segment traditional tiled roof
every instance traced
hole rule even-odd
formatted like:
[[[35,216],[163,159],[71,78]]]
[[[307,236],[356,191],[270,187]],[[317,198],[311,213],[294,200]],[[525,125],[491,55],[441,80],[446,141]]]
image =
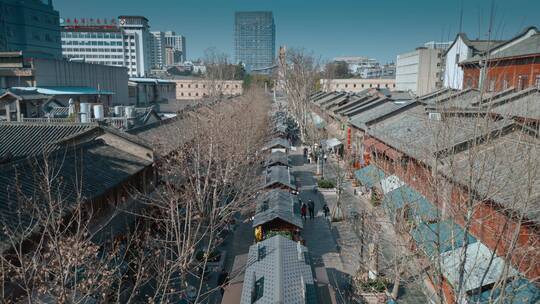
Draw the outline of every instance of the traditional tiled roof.
[[[290,173],[289,168],[284,166],[275,166],[265,169],[265,177],[264,181],[263,188],[268,188],[274,185],[279,184],[283,185],[291,189],[295,189],[295,185],[294,178]]]
[[[514,117],[527,119],[540,120],[540,91],[536,88],[530,88],[511,94],[505,95],[498,99],[494,99],[488,103],[482,104],[483,108],[487,109],[494,113],[508,117]]]
[[[286,139],[277,137],[279,138],[274,138],[271,140],[264,146],[263,151],[264,151],[276,148],[290,149],[290,145],[288,141]]]
[[[491,61],[500,60],[504,58],[511,58],[527,56],[540,56],[540,34],[535,27],[529,27],[513,38],[505,42],[492,45],[489,51],[489,60]],[[486,48],[484,55],[477,55],[462,62],[461,64],[476,63],[487,57],[488,52]]]
[[[281,151],[274,151],[268,155],[264,166],[268,167],[276,165],[289,166],[289,159],[286,153]]]
[[[442,153],[447,153],[461,145],[465,145],[470,142],[492,133],[508,128],[515,123],[511,120],[494,120],[482,117],[458,116],[445,117],[443,121],[428,118],[422,106],[418,106],[395,115],[385,120],[372,124],[368,132],[372,136],[415,159],[423,161],[430,165],[434,157]]]
[[[464,186],[471,186],[477,194],[477,199],[481,201],[489,200],[498,204],[508,212],[524,214],[525,218],[540,225],[540,168],[538,164],[540,157],[540,139],[519,131],[515,131],[490,140],[483,144],[476,145],[473,151],[467,150],[449,156],[442,160],[442,165],[438,167],[448,178]]]
[[[0,166],[0,225],[17,237],[25,229],[34,229],[35,211],[45,212],[49,205],[40,191],[44,186],[44,173],[51,181],[50,188],[52,197],[63,205],[64,212],[69,212],[75,205],[83,200],[96,198],[104,194],[146,167],[151,165],[151,161],[141,159],[104,143],[99,139],[87,144],[57,150],[46,157],[25,159]],[[0,234],[1,249],[3,250],[10,246],[5,243],[5,234]],[[44,170],[46,162],[48,171]]]
[[[43,123],[7,122],[0,122],[0,159],[14,159],[41,154],[45,152],[50,152],[58,148],[57,142],[68,137],[84,133],[99,127],[95,124],[78,124],[74,123],[66,124]]]
[[[381,103],[374,107],[366,110],[354,116],[350,117],[350,124],[354,126],[363,130],[366,130],[371,122],[376,121],[381,118],[391,114],[397,111],[416,105],[416,101],[395,102],[389,101]]]
[[[274,189],[263,193],[256,199],[257,209],[253,221],[253,227],[259,226],[274,220],[275,219],[280,219],[293,225],[299,228],[303,228],[303,223],[300,214],[300,209],[299,202],[296,196],[287,191],[278,189]]]
[[[256,244],[250,247],[248,256],[247,267],[245,271],[243,289],[242,291],[241,304],[273,304],[277,303],[284,304],[304,304],[319,303],[317,299],[317,294],[309,255],[306,247],[284,237],[277,235]]]

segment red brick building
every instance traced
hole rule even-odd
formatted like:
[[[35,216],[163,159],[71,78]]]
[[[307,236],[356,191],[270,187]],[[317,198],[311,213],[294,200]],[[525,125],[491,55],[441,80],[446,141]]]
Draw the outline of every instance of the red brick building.
[[[491,49],[486,53],[472,58],[461,63],[464,72],[463,83],[463,88],[479,88],[483,85],[485,91],[501,91],[512,87],[520,90],[533,86],[540,86],[540,34],[536,28],[531,27],[512,39]]]

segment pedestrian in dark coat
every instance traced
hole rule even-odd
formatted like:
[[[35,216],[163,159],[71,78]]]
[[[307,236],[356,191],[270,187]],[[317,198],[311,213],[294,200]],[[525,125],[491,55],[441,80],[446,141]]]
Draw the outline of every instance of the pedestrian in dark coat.
[[[328,220],[328,217],[330,210],[327,204],[325,204],[322,209],[323,209],[324,215],[326,220],[327,218]]]
[[[309,211],[310,219],[314,219],[315,210],[315,206],[313,200],[309,200],[308,203],[308,207]]]
[[[304,202],[301,206],[301,215],[304,220],[308,219],[306,217],[307,211],[307,207],[305,203]]]

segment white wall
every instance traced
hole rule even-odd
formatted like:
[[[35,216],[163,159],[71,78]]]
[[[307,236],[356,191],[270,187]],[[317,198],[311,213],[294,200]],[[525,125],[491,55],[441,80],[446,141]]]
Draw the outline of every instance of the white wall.
[[[418,77],[419,67],[419,51],[412,52],[400,55],[397,56],[396,65],[396,89],[405,91],[410,90],[416,94],[417,88]]]
[[[459,55],[459,63],[467,59],[471,53],[469,48],[458,35],[457,40],[454,44],[448,51],[446,55],[445,62],[446,60],[444,75],[444,87],[448,88],[459,89],[463,89],[463,71],[456,61],[456,55],[460,54]]]

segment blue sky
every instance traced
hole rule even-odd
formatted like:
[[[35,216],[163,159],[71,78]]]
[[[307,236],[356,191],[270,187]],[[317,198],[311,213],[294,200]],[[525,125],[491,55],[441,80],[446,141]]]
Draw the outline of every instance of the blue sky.
[[[464,3],[462,29],[472,38],[485,38],[489,22],[491,0],[300,0],[97,0],[87,1],[73,0],[53,0],[54,5],[62,17],[94,18],[115,17],[119,15],[144,15],[149,19],[152,30],[173,30],[186,36],[188,58],[197,58],[202,56],[206,48],[213,47],[233,57],[233,24],[235,11],[260,10],[273,10],[276,26],[276,46],[301,47],[311,51],[322,58],[327,59],[337,56],[365,55],[375,58],[382,62],[394,61],[397,54],[411,50],[427,41],[436,40],[453,40],[459,29],[459,22],[461,3]],[[540,0],[494,0],[495,5],[493,30],[495,38],[504,38],[514,35],[528,25],[540,26]]]

